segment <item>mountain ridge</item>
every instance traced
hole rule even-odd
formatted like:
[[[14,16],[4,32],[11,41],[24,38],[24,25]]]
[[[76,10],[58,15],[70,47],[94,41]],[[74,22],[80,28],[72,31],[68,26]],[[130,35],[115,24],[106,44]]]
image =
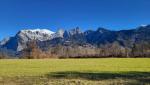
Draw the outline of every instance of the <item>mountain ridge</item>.
[[[88,48],[101,48],[101,45],[103,48],[103,46],[111,44],[112,46],[116,41],[120,47],[129,48],[131,49],[134,45],[134,44],[146,42],[146,43],[150,43],[150,25],[143,25],[145,26],[140,26],[135,29],[126,30],[114,31],[106,29],[101,27],[94,31],[95,30],[89,30],[82,32],[79,27],[69,30],[63,30],[61,29],[56,32],[52,32],[52,31],[46,29],[22,30],[17,33],[14,37],[11,37],[2,41],[1,44],[1,48],[5,48],[9,50],[9,49],[18,52],[22,51],[27,48],[28,48],[28,43],[31,41],[36,41],[39,48],[42,49],[46,49],[56,47],[59,45],[63,46],[64,47],[72,47],[79,46],[83,48],[86,46]]]

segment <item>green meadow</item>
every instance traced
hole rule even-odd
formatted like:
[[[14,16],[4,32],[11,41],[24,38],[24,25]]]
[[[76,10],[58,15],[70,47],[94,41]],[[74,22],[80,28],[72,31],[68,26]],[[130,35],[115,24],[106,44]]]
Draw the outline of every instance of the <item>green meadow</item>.
[[[21,59],[8,59],[0,60],[0,85],[117,85],[115,84],[122,85],[139,85],[143,84],[144,85],[150,85],[150,59],[148,58],[102,58],[98,59],[94,58],[96,59],[35,59],[31,60]]]

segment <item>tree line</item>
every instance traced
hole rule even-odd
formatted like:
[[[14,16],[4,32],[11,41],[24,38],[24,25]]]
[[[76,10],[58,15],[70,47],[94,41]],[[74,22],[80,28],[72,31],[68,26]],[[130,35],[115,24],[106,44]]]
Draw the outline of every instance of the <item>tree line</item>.
[[[38,45],[36,41],[31,41],[27,44],[27,48],[22,51],[18,54],[19,58],[31,59],[35,59],[52,58],[107,58],[111,57],[124,58],[128,58],[145,57],[150,57],[150,44],[147,42],[134,43],[131,47],[124,46],[120,45],[118,42],[103,44],[105,45],[93,46],[86,45],[84,46],[75,45],[69,46],[64,46],[60,44],[59,44],[55,46],[46,47],[48,48],[45,50],[41,49]],[[12,56],[16,56],[17,55],[13,52],[6,49],[0,49],[0,59],[5,58],[12,58]],[[18,58],[17,56],[16,58]]]
[[[117,42],[104,44],[97,47],[87,46],[81,46],[77,45],[69,46],[64,46],[59,44],[55,46],[52,47],[48,47],[48,49],[43,51],[37,44],[37,43],[33,41],[29,43],[26,49],[25,49],[21,52],[21,56],[20,58],[34,59],[51,58],[107,58],[111,57],[124,58],[128,58],[145,57],[150,57],[150,44],[147,42],[137,43],[132,45],[132,47],[128,47],[122,46]]]

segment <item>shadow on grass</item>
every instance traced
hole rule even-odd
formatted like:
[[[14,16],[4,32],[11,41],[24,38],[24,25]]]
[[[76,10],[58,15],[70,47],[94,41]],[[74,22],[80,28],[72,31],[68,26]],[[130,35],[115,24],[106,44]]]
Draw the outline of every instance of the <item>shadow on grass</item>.
[[[101,80],[116,79],[126,79],[140,81],[138,82],[150,83],[150,72],[135,72],[137,71],[129,72],[125,72],[111,73],[107,72],[109,73],[104,72],[98,73],[82,72],[76,72],[70,71],[68,72],[56,72],[47,74],[48,77],[50,78],[54,78],[58,79],[59,78],[74,79],[80,79],[95,80]]]

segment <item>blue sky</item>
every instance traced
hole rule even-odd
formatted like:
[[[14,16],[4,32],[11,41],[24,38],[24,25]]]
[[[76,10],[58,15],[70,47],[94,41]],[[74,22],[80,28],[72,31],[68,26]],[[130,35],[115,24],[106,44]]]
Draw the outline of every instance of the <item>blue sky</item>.
[[[5,37],[14,35],[18,31],[22,29],[33,28],[46,28],[55,31],[60,28],[66,29],[70,29],[79,26],[82,30],[91,29],[95,30],[99,27],[104,27],[112,30],[129,29],[134,28],[140,25],[145,24],[150,24],[150,0],[0,0],[0,39],[4,38]]]

